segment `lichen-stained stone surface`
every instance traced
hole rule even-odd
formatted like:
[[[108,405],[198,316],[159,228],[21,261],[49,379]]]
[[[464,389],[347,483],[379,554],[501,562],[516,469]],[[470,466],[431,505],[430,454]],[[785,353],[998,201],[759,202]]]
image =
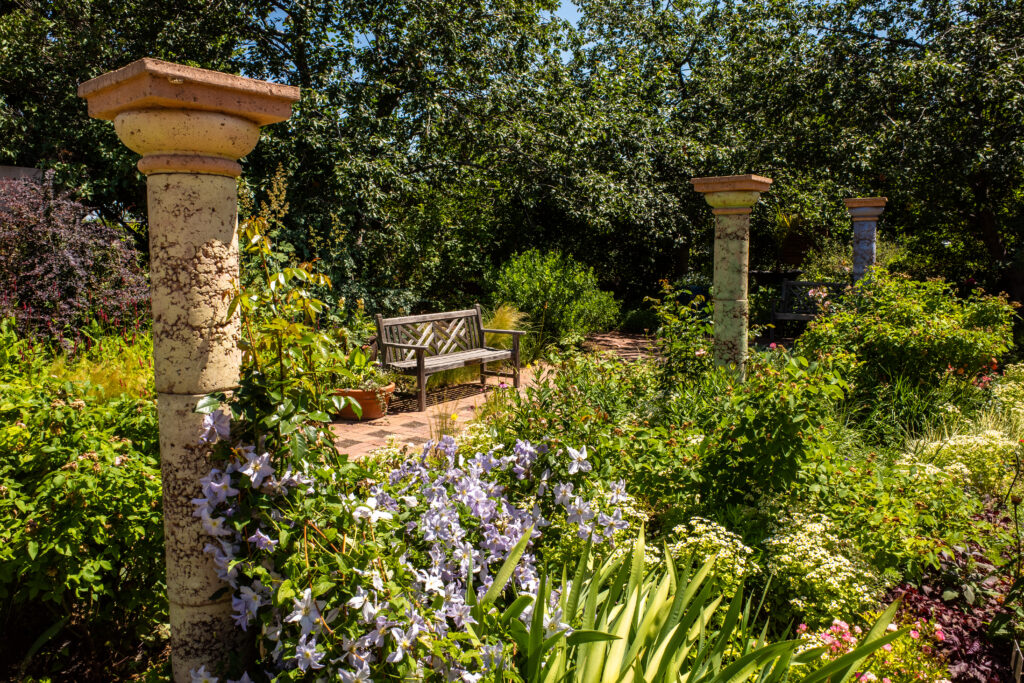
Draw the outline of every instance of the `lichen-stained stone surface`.
[[[863,197],[844,199],[849,214],[853,222],[853,251],[852,278],[854,282],[863,278],[871,267],[875,265],[876,259],[877,221],[883,210],[888,198],[882,197]]]
[[[691,179],[695,190],[702,193],[715,214],[714,275],[714,360],[719,366],[734,366],[742,375],[747,352],[747,341],[749,322],[748,299],[749,229],[750,211],[757,202],[761,192],[769,190],[771,179],[755,175],[741,175]]]
[[[150,175],[148,185],[155,376],[157,392],[191,394],[229,389],[236,384],[241,357],[239,347],[239,321],[237,316],[228,319],[229,304],[238,276],[236,179],[224,176],[176,173]]]
[[[204,665],[211,669],[211,657],[221,653],[225,647],[236,648],[244,642],[243,634],[231,621],[230,595],[222,589],[226,584],[218,577],[210,555],[203,552],[205,544],[218,542],[204,532],[202,520],[194,516],[195,507],[190,501],[200,496],[197,482],[210,471],[209,448],[199,443],[203,430],[203,415],[193,412],[203,394],[186,395],[159,393],[157,399],[158,411],[168,596],[175,672],[180,668],[186,672]],[[220,590],[221,596],[213,597]]]

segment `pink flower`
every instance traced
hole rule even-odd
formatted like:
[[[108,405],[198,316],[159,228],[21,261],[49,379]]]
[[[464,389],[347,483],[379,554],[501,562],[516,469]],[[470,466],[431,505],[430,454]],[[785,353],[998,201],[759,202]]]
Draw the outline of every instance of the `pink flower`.
[[[771,343],[769,346],[769,348],[773,350],[777,348],[777,344],[775,343]]]
[[[912,629],[909,633],[910,637],[913,639],[917,639],[920,637],[920,633],[916,629]]]
[[[698,349],[695,353],[696,356],[699,357],[703,356],[707,354],[707,351],[704,349]]]
[[[935,634],[934,633],[936,640],[942,642],[945,640],[944,634],[940,629],[936,629]]]
[[[888,652],[892,650],[892,646],[891,643],[888,643],[882,646],[883,650]]]
[[[808,628],[806,624],[805,623],[801,623],[798,627],[797,629],[797,633],[800,634],[807,632]]]

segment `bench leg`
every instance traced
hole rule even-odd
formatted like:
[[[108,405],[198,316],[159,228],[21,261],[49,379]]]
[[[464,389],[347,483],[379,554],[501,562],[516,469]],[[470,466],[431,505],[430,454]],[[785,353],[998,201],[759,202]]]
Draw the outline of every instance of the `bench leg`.
[[[513,388],[520,389],[520,354],[519,335],[513,335],[512,353],[513,375]]]
[[[481,386],[486,386],[486,375],[487,363],[480,363],[480,376],[479,380]]]
[[[426,394],[427,376],[425,371],[424,354],[423,350],[417,350],[417,374],[418,396],[418,410],[423,413],[426,409]]]

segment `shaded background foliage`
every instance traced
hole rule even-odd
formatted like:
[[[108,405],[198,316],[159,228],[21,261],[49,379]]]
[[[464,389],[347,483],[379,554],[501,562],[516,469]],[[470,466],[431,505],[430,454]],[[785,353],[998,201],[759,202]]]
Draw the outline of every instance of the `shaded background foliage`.
[[[299,85],[304,95],[291,121],[266,129],[263,142],[246,161],[246,178],[257,197],[263,196],[278,165],[290,178],[285,238],[303,259],[322,258],[340,296],[365,299],[371,311],[419,310],[468,303],[484,296],[484,276],[514,254],[542,244],[582,260],[631,307],[656,290],[660,278],[693,280],[710,273],[710,213],[687,183],[694,176],[757,172],[777,179],[770,197],[754,211],[754,268],[796,264],[808,246],[850,240],[850,226],[840,199],[853,195],[888,195],[882,231],[909,246],[898,266],[918,276],[939,275],[1024,297],[1021,195],[1024,190],[1024,67],[1017,47],[1024,36],[1024,10],[1015,2],[812,1],[590,0],[579,3],[581,22],[575,27],[554,16],[558,0],[328,2],[236,0],[168,4],[14,0],[0,18],[0,163],[46,167],[109,221],[123,224],[145,248],[144,180],[107,123],[88,120],[76,84],[145,55]]]

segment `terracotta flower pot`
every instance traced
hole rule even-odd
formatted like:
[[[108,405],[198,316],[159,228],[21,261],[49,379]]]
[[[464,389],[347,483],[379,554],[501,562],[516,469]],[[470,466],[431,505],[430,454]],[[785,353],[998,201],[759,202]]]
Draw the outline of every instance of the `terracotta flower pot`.
[[[339,414],[339,418],[351,420],[371,420],[383,417],[386,412],[396,386],[393,382],[378,390],[337,389],[334,393],[340,396],[353,398],[360,406],[362,410],[361,417],[357,416],[351,405],[346,404]]]

